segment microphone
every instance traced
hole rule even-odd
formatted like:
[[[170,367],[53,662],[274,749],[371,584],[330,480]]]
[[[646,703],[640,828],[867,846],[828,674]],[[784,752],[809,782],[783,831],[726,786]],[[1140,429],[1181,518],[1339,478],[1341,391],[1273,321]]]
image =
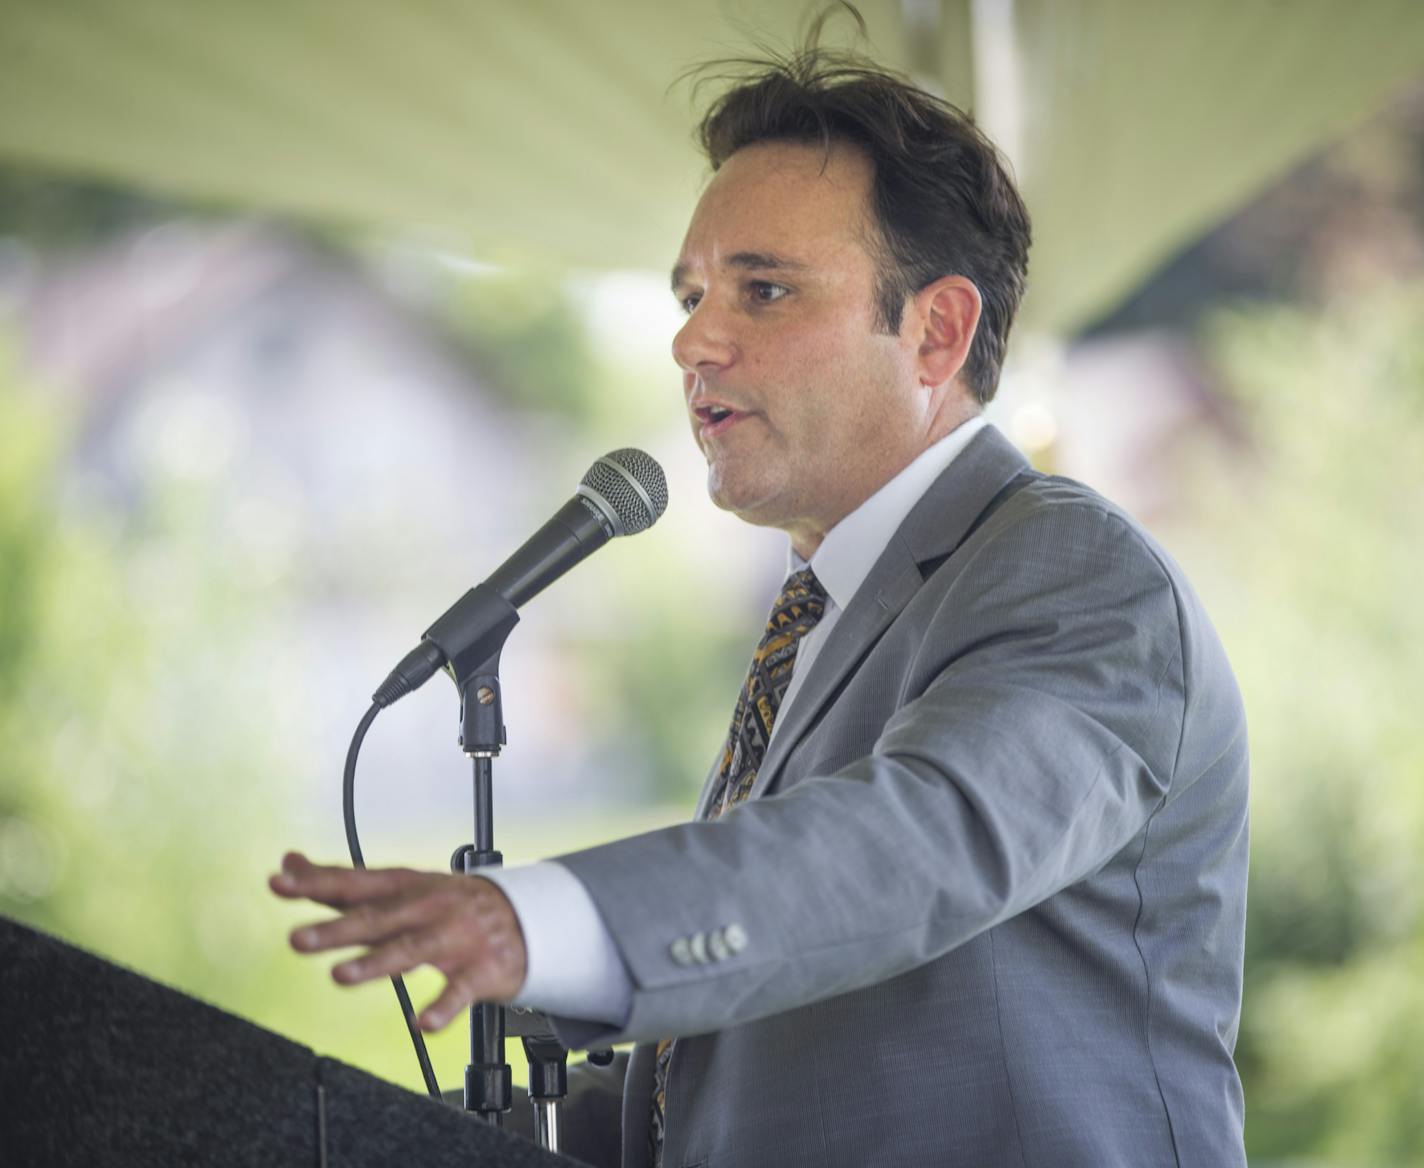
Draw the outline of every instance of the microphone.
[[[404,657],[372,696],[373,703],[384,708],[423,685],[438,669],[446,668],[456,676],[478,666],[498,651],[519,617],[515,610],[614,537],[642,533],[662,515],[669,499],[663,470],[653,458],[639,449],[623,448],[597,459],[582,479],[573,498],[482,583],[469,590],[426,631],[420,644]]]

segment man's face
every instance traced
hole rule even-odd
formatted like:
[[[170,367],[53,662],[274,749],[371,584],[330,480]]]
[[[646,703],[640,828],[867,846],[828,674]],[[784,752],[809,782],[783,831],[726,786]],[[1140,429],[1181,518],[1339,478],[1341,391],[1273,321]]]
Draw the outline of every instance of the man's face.
[[[720,167],[694,212],[673,277],[674,292],[690,315],[672,342],[696,439],[707,460],[709,493],[716,504],[749,522],[785,529],[802,555],[814,550],[824,533],[909,463],[927,444],[927,396],[917,377],[916,340],[908,327],[898,337],[876,331],[876,267],[867,245],[872,233],[869,205],[872,166],[858,149],[837,145],[827,158],[820,146],[765,142],[737,152]]]

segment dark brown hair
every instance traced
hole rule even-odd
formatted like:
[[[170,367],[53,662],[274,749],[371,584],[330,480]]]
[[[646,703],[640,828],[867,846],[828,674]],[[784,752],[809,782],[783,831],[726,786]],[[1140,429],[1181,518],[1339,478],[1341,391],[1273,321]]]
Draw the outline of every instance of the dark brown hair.
[[[996,148],[962,110],[858,55],[816,47],[824,16],[814,24],[805,46],[791,55],[713,64],[735,67],[734,84],[713,102],[697,129],[699,141],[714,171],[738,150],[765,141],[820,143],[827,152],[834,142],[850,143],[867,153],[874,171],[871,199],[880,272],[875,295],[879,327],[890,334],[899,332],[906,298],[943,275],[959,274],[973,281],[982,296],[981,318],[962,376],[979,403],[989,402],[996,390],[1011,325],[1025,286],[1031,231],[1029,215]]]

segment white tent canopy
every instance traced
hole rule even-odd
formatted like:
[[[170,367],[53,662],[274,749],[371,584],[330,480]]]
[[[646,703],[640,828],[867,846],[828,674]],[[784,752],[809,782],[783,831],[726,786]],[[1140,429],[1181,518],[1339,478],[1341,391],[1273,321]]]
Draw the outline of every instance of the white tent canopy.
[[[15,163],[172,194],[357,225],[490,260],[534,254],[576,267],[667,269],[705,171],[691,144],[692,111],[687,87],[670,87],[681,71],[703,59],[749,52],[753,35],[786,45],[816,5],[785,2],[658,0],[285,0],[0,0],[0,155]],[[1407,0],[860,0],[878,60],[913,72],[974,113],[1012,157],[1036,225],[1027,316],[1035,329],[1065,332],[1107,309],[1157,264],[1298,160],[1353,125],[1424,70],[1424,3]],[[827,40],[846,45],[853,22],[834,18]]]

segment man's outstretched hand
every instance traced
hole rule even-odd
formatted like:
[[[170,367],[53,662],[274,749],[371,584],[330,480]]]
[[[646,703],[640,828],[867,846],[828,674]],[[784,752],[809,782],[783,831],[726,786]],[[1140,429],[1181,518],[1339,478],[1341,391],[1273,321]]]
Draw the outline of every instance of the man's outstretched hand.
[[[518,992],[527,974],[524,938],[512,906],[496,884],[473,876],[419,872],[407,869],[360,870],[316,865],[295,851],[284,856],[281,871],[268,880],[273,893],[288,899],[309,899],[340,911],[336,918],[296,929],[289,935],[292,947],[303,954],[364,945],[367,951],[333,966],[332,977],[342,985],[351,985],[429,965],[443,973],[448,981],[441,995],[419,1015],[419,1025],[428,1032],[441,1029],[472,1001],[507,1001]]]

